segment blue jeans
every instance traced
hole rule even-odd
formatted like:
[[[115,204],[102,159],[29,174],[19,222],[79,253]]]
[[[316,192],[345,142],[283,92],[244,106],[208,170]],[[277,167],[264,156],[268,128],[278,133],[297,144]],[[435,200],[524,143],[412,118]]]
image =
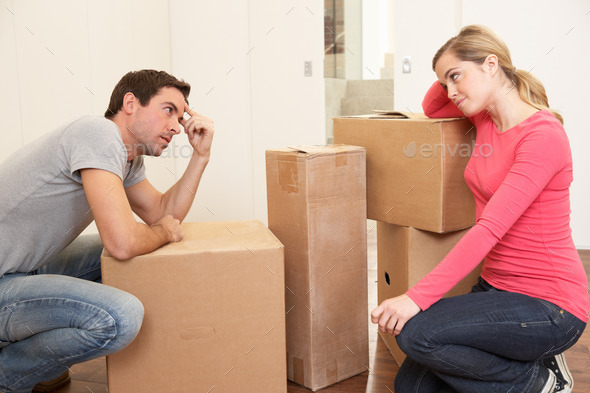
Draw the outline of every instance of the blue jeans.
[[[529,393],[536,380],[543,365],[542,359],[561,353],[575,344],[586,326],[584,322],[552,303],[525,295],[497,290],[480,278],[479,282],[469,294],[443,299],[412,318],[404,327],[395,340],[407,356],[398,373],[395,382],[395,393],[472,393],[476,392]]]
[[[100,284],[100,257],[103,246],[98,235],[80,236],[54,259],[37,271],[27,274],[21,273],[7,274],[0,278],[0,393],[29,393],[36,383],[53,379],[64,373],[71,365],[113,353],[124,348],[136,337],[143,319],[143,306],[134,296],[120,290]]]

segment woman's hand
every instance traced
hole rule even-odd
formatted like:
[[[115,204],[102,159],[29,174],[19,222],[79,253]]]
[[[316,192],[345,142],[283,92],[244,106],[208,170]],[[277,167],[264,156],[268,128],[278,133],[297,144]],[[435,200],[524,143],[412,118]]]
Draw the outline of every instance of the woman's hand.
[[[420,308],[410,297],[405,294],[403,295],[385,300],[376,308],[371,313],[371,322],[379,325],[379,330],[384,333],[388,333],[392,335],[398,335],[406,323],[414,316],[420,312]]]

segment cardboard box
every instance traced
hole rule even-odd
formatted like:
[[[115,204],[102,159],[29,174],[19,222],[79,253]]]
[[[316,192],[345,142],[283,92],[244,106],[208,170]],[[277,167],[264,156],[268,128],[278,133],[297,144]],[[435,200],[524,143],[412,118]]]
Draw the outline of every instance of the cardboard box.
[[[398,296],[404,293],[432,270],[447,254],[469,229],[442,234],[425,231],[413,228],[378,222],[377,227],[378,283],[378,304],[389,298]],[[476,284],[481,268],[481,264],[447,293],[445,297],[465,294],[471,291],[472,286]],[[389,349],[397,363],[401,365],[406,356],[397,345],[395,337],[386,333],[378,332]]]
[[[367,370],[368,364],[368,305],[367,282],[366,206],[365,150],[359,147],[330,145],[317,147],[310,146],[266,151],[266,157],[269,228],[285,246],[287,352],[288,378],[315,391]]]
[[[144,322],[137,338],[124,350],[107,357],[108,391],[112,393],[134,393],[157,392],[177,393],[196,392],[245,392],[286,392],[284,284],[284,261],[283,246],[260,221],[239,221],[237,222],[183,223],[184,238],[182,242],[167,245],[151,253],[120,262],[103,252],[102,261],[103,282],[131,293],[139,298],[145,309]]]
[[[409,118],[383,114],[377,115],[334,118],[334,142],[366,147],[367,154],[367,196],[368,218],[379,221],[441,233],[471,227],[475,222],[475,206],[474,199],[464,180],[464,170],[471,154],[490,154],[486,147],[475,147],[475,129],[467,119],[430,119],[422,115],[413,115]]]

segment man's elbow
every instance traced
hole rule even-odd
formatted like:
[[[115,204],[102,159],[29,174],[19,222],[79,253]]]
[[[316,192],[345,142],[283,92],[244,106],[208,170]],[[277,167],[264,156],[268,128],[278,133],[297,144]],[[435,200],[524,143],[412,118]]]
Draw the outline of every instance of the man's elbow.
[[[107,248],[108,253],[113,257],[118,260],[122,260],[121,261],[130,259],[134,256],[133,253],[132,253],[127,250],[123,248],[110,248],[112,249]]]
[[[105,248],[109,254],[113,257],[118,260],[127,260],[135,256],[136,256],[132,248],[130,243],[124,240],[119,239],[114,241],[105,241]]]

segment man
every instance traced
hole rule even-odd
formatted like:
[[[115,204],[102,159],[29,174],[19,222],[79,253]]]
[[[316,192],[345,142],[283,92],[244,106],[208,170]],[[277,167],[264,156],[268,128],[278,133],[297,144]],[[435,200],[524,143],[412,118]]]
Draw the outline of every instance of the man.
[[[123,260],[149,252],[167,243],[180,241],[183,236],[180,223],[189,211],[202,175],[209,160],[214,128],[211,120],[191,110],[186,102],[191,86],[164,72],[143,70],[126,74],[114,89],[105,117],[83,117],[63,126],[16,152],[0,165],[0,359],[0,391],[4,393],[30,393],[38,383],[64,375],[52,388],[69,379],[67,371],[71,365],[119,351],[131,342],[138,333],[143,317],[143,307],[135,297],[122,291],[100,284],[100,256],[103,246],[115,258]],[[182,125],[194,152],[181,179],[164,194],[157,191],[145,177],[143,155],[159,156],[175,135],[181,132]],[[77,237],[94,218],[100,235]],[[135,222],[134,211],[145,223]]]

